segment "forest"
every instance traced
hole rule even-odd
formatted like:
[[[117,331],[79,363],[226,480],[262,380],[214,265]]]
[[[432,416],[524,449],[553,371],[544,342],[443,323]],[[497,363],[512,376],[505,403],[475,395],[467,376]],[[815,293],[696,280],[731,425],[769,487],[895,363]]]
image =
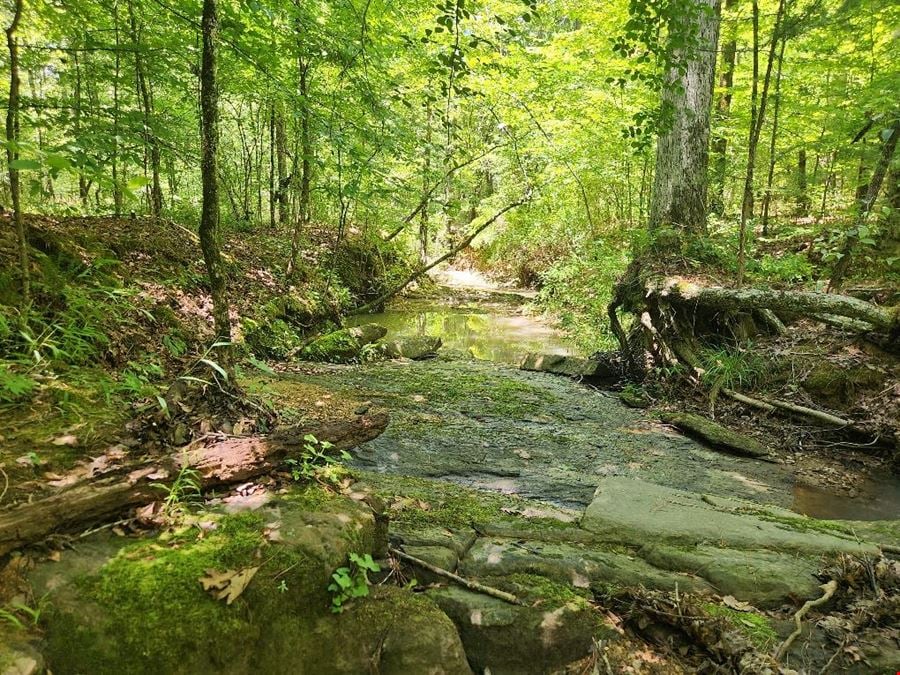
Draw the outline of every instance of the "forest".
[[[900,665],[900,69],[896,60],[900,6],[885,0],[102,0],[5,0],[0,7],[0,102],[5,110],[0,205],[0,675],[115,673],[469,673],[518,674],[894,672]]]

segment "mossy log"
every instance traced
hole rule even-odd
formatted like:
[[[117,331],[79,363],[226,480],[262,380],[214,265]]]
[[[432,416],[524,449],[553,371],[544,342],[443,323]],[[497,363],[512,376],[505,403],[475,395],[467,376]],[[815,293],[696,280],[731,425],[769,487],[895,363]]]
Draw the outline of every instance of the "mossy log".
[[[689,435],[700,439],[715,448],[734,454],[772,461],[769,449],[755,439],[727,428],[713,421],[699,415],[690,413],[663,412],[659,415],[661,420],[680,429]]]
[[[270,472],[294,451],[302,447],[306,435],[311,434],[321,441],[329,441],[338,450],[351,448],[375,438],[383,432],[389,422],[386,412],[359,416],[354,419],[325,422],[279,430],[266,437],[231,438],[211,445],[190,447],[179,455],[131,461],[112,455],[95,459],[88,465],[81,466],[54,484],[59,489],[56,493],[28,503],[15,505],[0,512],[0,556],[23,546],[37,542],[56,532],[69,532],[107,520],[133,507],[159,500],[176,480],[186,463],[194,470],[202,491],[247,480]]]

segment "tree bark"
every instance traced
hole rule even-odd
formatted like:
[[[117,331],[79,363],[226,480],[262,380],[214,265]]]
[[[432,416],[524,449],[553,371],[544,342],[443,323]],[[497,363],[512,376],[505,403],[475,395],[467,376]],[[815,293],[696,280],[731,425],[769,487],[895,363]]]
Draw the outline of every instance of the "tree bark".
[[[201,21],[202,33],[201,94],[201,154],[202,208],[199,232],[200,244],[210,282],[215,329],[217,341],[230,342],[231,336],[228,299],[219,245],[219,202],[217,164],[219,110],[218,106],[217,61],[216,47],[218,27],[216,0],[204,0]]]
[[[12,201],[13,217],[18,251],[22,295],[23,323],[29,312],[31,305],[31,289],[30,266],[26,232],[21,203],[21,192],[18,169],[12,165],[19,157],[17,145],[20,138],[19,98],[20,84],[19,61],[17,32],[23,9],[23,0],[15,0],[12,19],[6,31],[9,55],[10,81],[6,121],[7,158],[9,169],[10,192]]]
[[[113,92],[113,130],[111,167],[112,171],[114,215],[119,218],[122,211],[123,197],[118,168],[119,150],[119,119],[120,115],[119,94],[119,85],[121,65],[119,18],[118,2],[113,2],[113,15],[115,42],[114,75],[112,84]]]
[[[143,132],[145,143],[149,152],[151,176],[151,183],[149,195],[149,202],[151,215],[156,218],[160,217],[162,210],[162,192],[160,174],[161,159],[159,142],[154,129],[154,109],[152,95],[147,81],[141,49],[140,38],[140,30],[134,8],[133,0],[129,0],[128,5],[132,41],[135,55],[135,68],[136,82],[141,102],[144,128]]]
[[[743,193],[739,234],[738,266],[736,282],[738,286],[742,286],[746,260],[747,229],[754,212],[754,178],[757,148],[765,116],[772,71],[775,59],[776,47],[780,39],[785,8],[785,0],[779,0],[769,51],[765,75],[763,79],[762,91],[758,93],[759,77],[759,5],[757,0],[753,0],[753,76],[751,98],[751,113],[747,160]]]
[[[855,220],[854,227],[847,233],[840,257],[830,277],[829,290],[839,291],[849,267],[851,257],[860,239],[860,228],[864,227],[866,223],[881,189],[882,184],[891,164],[900,134],[900,118],[894,120],[889,128],[890,136],[883,142],[881,155],[878,163],[871,177],[864,200],[860,204],[858,214]]]
[[[802,148],[798,150],[797,165],[797,173],[796,178],[797,182],[796,213],[799,216],[805,217],[809,215],[811,204],[808,192],[807,167],[807,154],[806,149]]]
[[[312,146],[311,127],[308,81],[310,63],[300,58],[298,62],[299,74],[299,90],[301,101],[300,151],[302,156],[300,167],[301,174],[299,199],[296,218],[293,227],[290,256],[286,272],[288,279],[292,277],[296,271],[297,260],[299,253],[301,231],[307,230],[310,220],[310,202],[312,159],[313,150]]]
[[[683,75],[675,68],[667,75],[668,83],[663,92],[663,106],[672,108],[673,116],[671,127],[661,133],[657,141],[656,166],[651,202],[650,227],[673,226],[693,234],[706,233],[707,201],[707,176],[710,124],[710,108],[712,97],[719,26],[718,0],[697,0],[695,8],[697,12],[698,38],[697,52],[688,61]]]
[[[56,532],[68,532],[107,520],[133,507],[160,500],[165,495],[165,488],[172,485],[185,465],[197,473],[200,490],[204,491],[245,481],[278,469],[285,458],[302,450],[305,434],[311,434],[321,441],[331,442],[336,450],[347,450],[377,437],[387,427],[388,417],[384,412],[358,417],[350,421],[334,421],[276,431],[268,437],[232,438],[207,447],[188,448],[179,456],[121,464],[110,458],[108,463],[99,458],[90,465],[78,468],[60,481],[64,485],[57,493],[0,511],[0,556],[23,546],[37,542]]]
[[[776,144],[779,120],[781,97],[781,87],[783,64],[787,38],[782,38],[777,62],[772,125],[769,150],[769,161],[766,188],[762,209],[762,219],[763,235],[768,235],[769,214],[772,197],[772,191],[776,161]]]
[[[723,125],[729,116],[733,94],[733,80],[735,68],[737,48],[737,24],[735,23],[729,31],[728,40],[723,46],[722,55],[722,66],[718,84],[721,90],[716,105],[716,119],[717,125]],[[727,153],[728,143],[726,135],[720,132],[712,141],[712,146],[714,157],[714,192],[711,202],[711,211],[718,215],[724,215],[725,201],[724,197],[727,171]],[[725,14],[735,6],[736,0],[725,0],[723,10]]]

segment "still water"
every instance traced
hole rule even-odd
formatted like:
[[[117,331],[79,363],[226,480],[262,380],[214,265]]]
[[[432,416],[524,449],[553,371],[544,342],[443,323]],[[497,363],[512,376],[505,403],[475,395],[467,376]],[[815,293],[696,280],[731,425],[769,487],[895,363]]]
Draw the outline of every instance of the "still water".
[[[462,351],[478,359],[517,365],[526,352],[534,352],[573,355],[577,354],[575,347],[564,335],[539,319],[513,307],[492,306],[482,309],[446,307],[432,301],[424,302],[411,301],[385,312],[358,317],[351,323],[377,323],[388,329],[387,339],[414,336],[437,336],[442,338],[444,350]]]

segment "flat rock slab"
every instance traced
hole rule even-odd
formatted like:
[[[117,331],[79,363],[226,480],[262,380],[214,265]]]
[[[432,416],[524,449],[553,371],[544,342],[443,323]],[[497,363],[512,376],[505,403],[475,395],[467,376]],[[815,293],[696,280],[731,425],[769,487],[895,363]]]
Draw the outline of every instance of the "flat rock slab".
[[[713,447],[734,454],[763,459],[769,458],[771,453],[768,448],[758,441],[751,437],[734,431],[724,426],[697,414],[687,413],[664,412],[659,415],[661,420],[676,427],[689,435],[707,443]]]
[[[632,478],[615,477],[602,480],[581,522],[583,528],[609,539],[632,545],[640,545],[656,541],[694,545],[711,545],[720,548],[790,552],[810,556],[844,553],[875,555],[879,551],[875,545],[857,541],[837,528],[829,529],[817,521],[783,509],[762,506],[743,500],[713,497],[662,486]]]
[[[528,353],[519,365],[522,370],[542,372],[573,377],[613,377],[617,374],[605,363],[598,361],[571,356],[555,354]]]

